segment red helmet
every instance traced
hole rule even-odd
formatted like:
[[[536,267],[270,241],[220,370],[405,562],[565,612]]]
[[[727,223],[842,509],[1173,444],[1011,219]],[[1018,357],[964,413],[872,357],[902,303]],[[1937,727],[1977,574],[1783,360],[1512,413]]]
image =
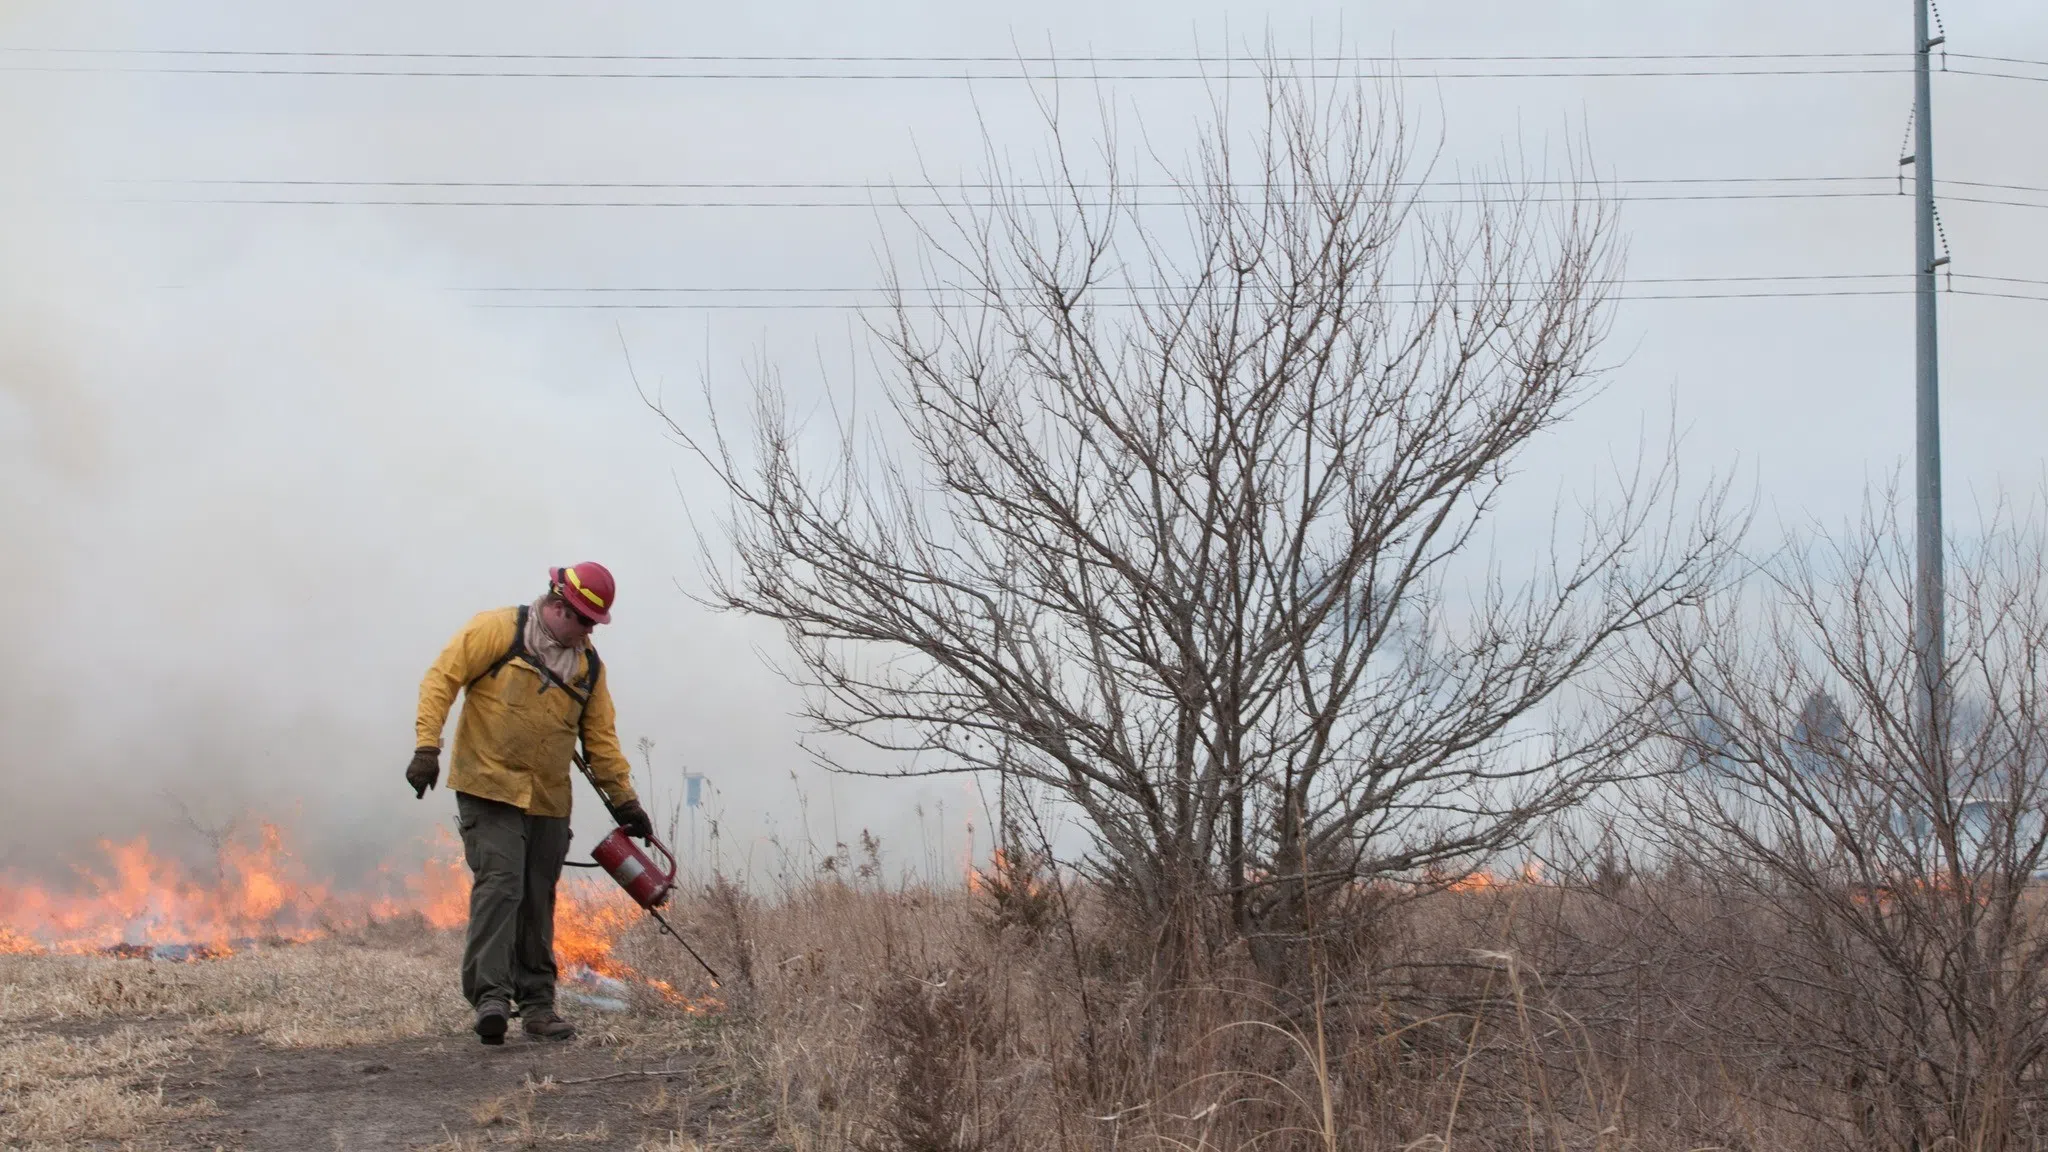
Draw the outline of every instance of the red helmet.
[[[593,624],[610,623],[610,610],[615,594],[615,581],[608,569],[596,562],[583,562],[568,568],[550,569],[551,590]]]

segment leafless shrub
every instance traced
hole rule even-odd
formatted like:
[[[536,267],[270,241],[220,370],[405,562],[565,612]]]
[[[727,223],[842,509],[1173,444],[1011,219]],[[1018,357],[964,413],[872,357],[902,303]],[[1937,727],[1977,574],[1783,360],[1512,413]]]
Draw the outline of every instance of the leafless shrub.
[[[1765,568],[1760,585],[1654,624],[1655,656],[1643,672],[1665,694],[1660,733],[1680,772],[1641,796],[1661,856],[1684,872],[1658,899],[1635,904],[1638,930],[1685,939],[1727,977],[1739,1000],[1693,1022],[1771,1070],[1754,1085],[1761,1099],[1814,1123],[1839,1148],[2035,1148],[2048,1138],[2048,1088],[2041,1063],[2048,1040],[2048,933],[2036,877],[2048,862],[2048,702],[2048,600],[2040,525],[2001,512],[1952,563],[1947,597],[1948,641],[1930,742],[1915,724],[1911,547],[1876,512],[1856,533],[1797,549]]]
[[[1443,211],[1421,198],[1400,105],[1353,83],[1326,89],[1274,72],[1258,124],[1242,134],[1222,109],[1192,168],[1173,177],[1185,211],[1168,224],[1135,196],[1126,158],[1105,126],[1098,174],[1080,171],[1077,138],[1048,104],[1050,196],[1029,193],[991,152],[992,201],[957,207],[947,229],[924,230],[918,268],[942,306],[926,311],[899,285],[895,310],[875,324],[893,425],[874,434],[848,420],[838,456],[819,467],[773,378],[760,380],[749,454],[715,428],[708,441],[670,423],[727,486],[736,576],[710,565],[713,603],[784,623],[818,731],[909,756],[901,774],[990,772],[1043,788],[1083,814],[1099,848],[1087,861],[1102,892],[1120,899],[1149,943],[1154,988],[1170,988],[1238,942],[1268,980],[1300,989],[1309,978],[1305,934],[1317,908],[1369,878],[1468,863],[1512,844],[1630,764],[1637,717],[1529,734],[1532,721],[1631,633],[1702,594],[1728,545],[1718,504],[1681,518],[1673,470],[1642,469],[1525,583],[1491,579],[1463,561],[1527,444],[1567,418],[1595,386],[1615,257],[1609,211],[1593,193],[1465,190],[1466,208]]]

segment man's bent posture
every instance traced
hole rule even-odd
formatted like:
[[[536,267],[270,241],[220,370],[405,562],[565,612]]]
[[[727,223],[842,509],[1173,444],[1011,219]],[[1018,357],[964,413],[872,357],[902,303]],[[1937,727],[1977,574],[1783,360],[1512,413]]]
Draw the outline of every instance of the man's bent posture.
[[[465,692],[448,784],[457,795],[460,831],[473,882],[462,974],[463,993],[475,1009],[475,1030],[485,1044],[502,1044],[514,1002],[530,1037],[566,1041],[576,1030],[555,1013],[554,894],[570,841],[571,763],[578,739],[605,798],[628,833],[646,839],[651,824],[629,783],[629,768],[616,735],[614,708],[602,663],[588,641],[595,626],[609,622],[615,584],[610,572],[597,563],[551,570],[548,591],[532,605],[488,611],[475,617],[447,646],[422,680],[417,715],[416,750],[405,776],[419,798],[438,781],[441,734],[458,692]]]

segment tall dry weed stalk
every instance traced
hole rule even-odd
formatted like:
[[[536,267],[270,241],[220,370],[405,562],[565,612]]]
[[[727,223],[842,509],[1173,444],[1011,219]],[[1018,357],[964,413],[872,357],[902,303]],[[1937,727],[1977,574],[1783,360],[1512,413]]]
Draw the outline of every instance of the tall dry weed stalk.
[[[955,968],[922,975],[903,970],[889,975],[873,995],[869,1043],[883,1073],[885,1101],[871,1130],[857,1142],[863,1152],[985,1152],[1008,1125],[1002,1098],[989,1092],[1001,1078],[992,1067],[1012,1026],[1000,1016],[985,984]]]
[[[706,893],[705,906],[712,924],[724,946],[724,953],[731,958],[731,969],[738,980],[734,992],[741,994],[751,993],[756,987],[756,950],[750,923],[751,897],[729,877],[720,874],[715,876]]]

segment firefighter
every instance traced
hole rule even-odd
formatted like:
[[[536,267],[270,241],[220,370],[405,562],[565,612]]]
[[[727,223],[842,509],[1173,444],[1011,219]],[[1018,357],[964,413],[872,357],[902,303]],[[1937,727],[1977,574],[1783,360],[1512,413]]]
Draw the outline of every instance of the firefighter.
[[[551,570],[547,591],[531,605],[487,611],[473,618],[447,646],[420,683],[415,751],[405,777],[419,799],[438,783],[443,728],[458,693],[465,693],[448,781],[456,796],[463,850],[474,881],[460,983],[474,1011],[474,1029],[484,1044],[502,1044],[515,1004],[526,1034],[542,1040],[571,1040],[576,1030],[554,1010],[556,971],[553,956],[555,892],[570,842],[571,762],[579,738],[595,781],[622,828],[645,841],[652,825],[631,786],[603,665],[589,640],[595,627],[609,622],[616,582],[604,566],[588,562]]]

